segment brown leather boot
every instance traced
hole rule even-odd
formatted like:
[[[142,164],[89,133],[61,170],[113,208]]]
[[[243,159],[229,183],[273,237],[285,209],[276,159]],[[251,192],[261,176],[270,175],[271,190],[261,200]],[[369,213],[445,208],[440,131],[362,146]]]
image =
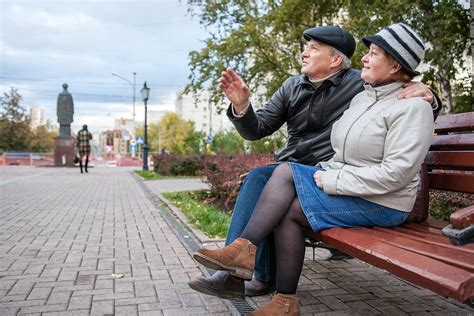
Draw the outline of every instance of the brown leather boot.
[[[216,271],[213,276],[207,277],[199,277],[188,282],[188,285],[193,289],[199,292],[210,295],[216,296],[220,298],[227,299],[235,299],[233,298],[245,299],[244,280],[239,278],[234,277],[230,275],[229,271]]]
[[[300,307],[299,300],[296,294],[277,294],[273,296],[271,301],[262,307],[248,314],[248,315],[259,316],[289,315],[293,316],[300,315]]]
[[[238,238],[229,245],[222,248],[213,250],[201,248],[193,254],[194,259],[205,266],[215,270],[228,270],[233,276],[247,280],[251,280],[254,268],[256,251],[257,247],[248,240],[243,238]]]

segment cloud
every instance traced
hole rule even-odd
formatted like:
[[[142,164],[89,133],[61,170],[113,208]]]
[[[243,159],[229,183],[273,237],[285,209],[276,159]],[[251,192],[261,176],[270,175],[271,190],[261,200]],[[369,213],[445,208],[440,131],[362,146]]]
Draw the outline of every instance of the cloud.
[[[202,48],[206,34],[197,21],[188,16],[186,6],[178,1],[152,0],[131,1],[113,0],[71,0],[67,1],[51,0],[1,0],[0,85],[1,92],[8,91],[11,86],[18,88],[25,106],[43,106],[47,117],[55,121],[56,98],[64,82],[68,83],[82,118],[91,120],[96,114],[98,124],[103,110],[115,116],[131,116],[132,90],[130,83],[113,76],[113,72],[118,73],[132,81],[134,71],[136,75],[136,103],[137,119],[142,119],[138,112],[143,106],[139,92],[145,80],[151,88],[150,107],[170,109],[174,104],[174,95],[187,83],[189,72],[188,52]]]

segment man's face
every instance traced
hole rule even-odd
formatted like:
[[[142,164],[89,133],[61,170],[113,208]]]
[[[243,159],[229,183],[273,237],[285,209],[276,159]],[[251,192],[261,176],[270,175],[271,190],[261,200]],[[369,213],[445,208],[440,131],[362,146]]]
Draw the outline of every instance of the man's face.
[[[301,73],[305,74],[312,80],[317,80],[325,78],[334,73],[334,63],[336,55],[333,53],[333,49],[328,45],[314,40],[309,40],[306,44],[305,48],[301,55],[302,57],[302,64]]]

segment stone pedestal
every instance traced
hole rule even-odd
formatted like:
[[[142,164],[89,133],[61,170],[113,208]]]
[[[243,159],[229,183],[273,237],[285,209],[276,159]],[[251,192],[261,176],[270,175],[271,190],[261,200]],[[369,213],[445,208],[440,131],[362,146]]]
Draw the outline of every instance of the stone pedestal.
[[[66,138],[56,137],[54,140],[55,145],[54,156],[54,166],[74,166],[75,146],[75,139],[72,137]]]

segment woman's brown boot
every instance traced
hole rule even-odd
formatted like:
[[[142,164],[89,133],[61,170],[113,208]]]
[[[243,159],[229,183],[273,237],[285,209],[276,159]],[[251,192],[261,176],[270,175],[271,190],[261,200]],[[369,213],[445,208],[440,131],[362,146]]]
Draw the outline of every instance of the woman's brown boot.
[[[249,315],[258,316],[289,315],[300,315],[300,307],[299,300],[296,294],[277,294],[273,296],[271,301],[262,307],[248,314]]]
[[[254,268],[256,251],[257,247],[248,240],[243,238],[238,238],[228,246],[222,248],[213,250],[201,248],[193,254],[194,259],[205,266],[215,270],[228,270],[230,274],[236,277],[248,280],[251,280]]]

